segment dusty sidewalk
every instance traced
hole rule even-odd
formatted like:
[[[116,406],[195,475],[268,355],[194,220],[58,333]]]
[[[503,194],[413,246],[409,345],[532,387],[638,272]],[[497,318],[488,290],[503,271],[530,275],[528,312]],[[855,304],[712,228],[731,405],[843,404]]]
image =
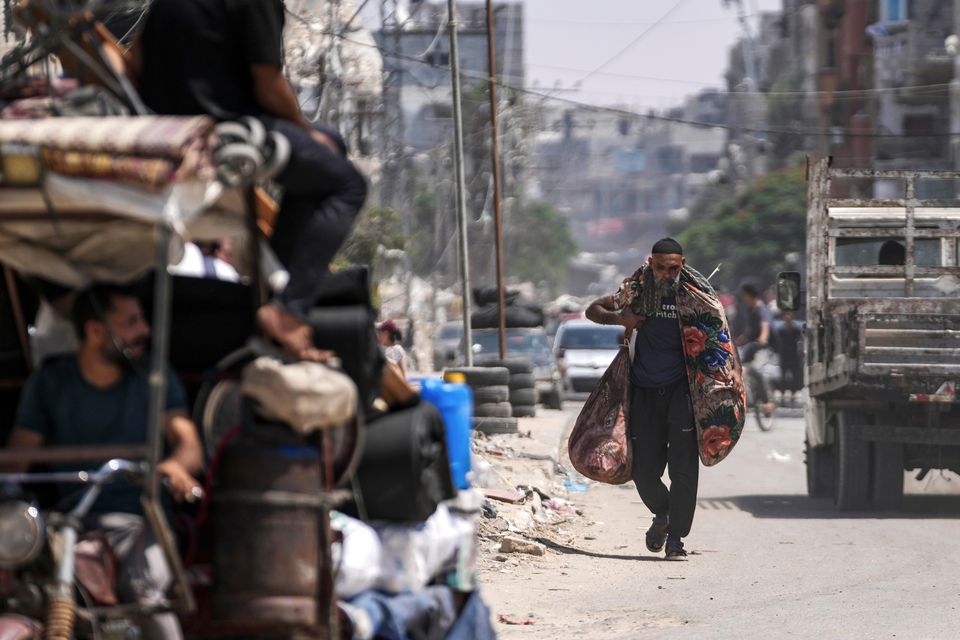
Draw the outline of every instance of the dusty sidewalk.
[[[480,579],[485,596],[490,602],[498,632],[505,637],[519,626],[532,626],[542,623],[547,610],[531,611],[503,596],[511,591],[503,588],[518,581],[549,580],[551,574],[567,575],[565,556],[568,549],[598,538],[590,532],[603,524],[591,519],[586,508],[593,485],[573,471],[566,456],[565,438],[580,409],[580,403],[569,403],[566,411],[538,410],[538,417],[520,419],[518,435],[475,436],[474,451],[482,462],[479,477],[488,496],[484,515],[479,524],[479,559]]]

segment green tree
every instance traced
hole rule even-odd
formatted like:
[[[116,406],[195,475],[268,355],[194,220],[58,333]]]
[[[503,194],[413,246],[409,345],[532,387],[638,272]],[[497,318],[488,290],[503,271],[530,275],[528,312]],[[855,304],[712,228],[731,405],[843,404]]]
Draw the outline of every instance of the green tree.
[[[571,232],[567,222],[549,202],[532,201],[525,204],[511,216],[505,231],[505,270],[509,277],[538,283],[546,282],[553,293],[566,281],[568,264],[578,251],[578,245]]]
[[[333,262],[338,266],[357,265],[366,265],[373,267],[375,263],[379,246],[388,249],[406,249],[408,244],[403,232],[399,214],[392,209],[384,207],[368,206],[361,213],[350,235]]]
[[[772,284],[778,272],[790,268],[785,259],[787,253],[804,251],[806,234],[806,182],[803,168],[797,167],[780,170],[763,176],[742,193],[723,200],[710,202],[708,191],[697,205],[713,212],[693,220],[679,236],[685,252],[696,266],[708,273],[719,263],[724,264],[715,281],[730,288],[738,286],[743,280],[752,279],[762,286]]]

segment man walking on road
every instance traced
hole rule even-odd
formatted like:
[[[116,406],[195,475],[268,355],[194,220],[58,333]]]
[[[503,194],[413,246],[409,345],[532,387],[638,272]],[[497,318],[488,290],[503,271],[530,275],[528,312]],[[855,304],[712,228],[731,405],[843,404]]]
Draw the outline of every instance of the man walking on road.
[[[723,309],[712,288],[700,274],[686,265],[681,245],[669,237],[656,242],[647,264],[626,280],[616,294],[593,301],[585,315],[598,324],[623,325],[632,344],[631,393],[629,413],[634,482],[641,498],[654,515],[653,523],[646,533],[646,547],[654,553],[666,548],[667,560],[685,560],[687,556],[682,539],[690,533],[696,505],[699,469],[697,452],[707,466],[717,463],[729,452],[742,430],[743,400],[742,384]],[[672,484],[668,490],[661,479],[666,468]],[[722,383],[720,392],[712,383]]]

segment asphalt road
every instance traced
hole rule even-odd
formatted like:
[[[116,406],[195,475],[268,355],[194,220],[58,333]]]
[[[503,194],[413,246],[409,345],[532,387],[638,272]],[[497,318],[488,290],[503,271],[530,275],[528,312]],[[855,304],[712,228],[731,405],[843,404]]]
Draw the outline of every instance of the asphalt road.
[[[651,518],[631,485],[620,487],[596,485],[573,499],[595,523],[569,548],[555,549],[521,572],[485,577],[485,593],[496,611],[534,620],[530,626],[501,627],[501,638],[564,639],[711,638],[861,638],[960,639],[960,480],[933,473],[921,484],[908,482],[908,495],[901,513],[839,514],[830,500],[811,500],[805,495],[802,418],[794,417],[781,418],[771,432],[762,433],[751,422],[731,456],[715,468],[701,468],[699,505],[692,533],[686,542],[691,555],[688,562],[668,562],[646,551],[642,538]],[[579,407],[571,403],[568,412],[574,417]]]

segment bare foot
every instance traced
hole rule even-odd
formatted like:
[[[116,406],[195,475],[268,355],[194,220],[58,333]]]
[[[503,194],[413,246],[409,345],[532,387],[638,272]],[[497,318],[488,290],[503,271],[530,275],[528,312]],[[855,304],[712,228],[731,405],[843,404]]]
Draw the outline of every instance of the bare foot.
[[[313,331],[311,327],[289,313],[272,304],[268,304],[261,307],[257,313],[257,321],[268,337],[272,339],[290,356],[302,360],[317,362],[326,362],[336,357],[333,352],[316,349],[313,343]]]

